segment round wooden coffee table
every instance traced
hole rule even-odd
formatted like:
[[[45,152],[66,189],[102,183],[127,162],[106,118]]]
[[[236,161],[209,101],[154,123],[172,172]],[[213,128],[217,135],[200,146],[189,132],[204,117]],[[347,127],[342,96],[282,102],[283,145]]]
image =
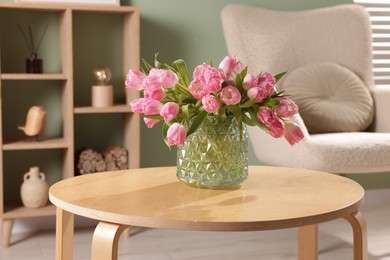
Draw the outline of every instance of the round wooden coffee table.
[[[318,260],[318,224],[324,222],[340,218],[346,219],[352,226],[354,241],[354,260],[367,259],[367,249],[365,220],[359,210],[363,202],[364,190],[359,184],[347,178],[318,171],[290,168],[257,166],[250,166],[248,179],[235,189],[211,190],[192,187],[179,181],[176,177],[176,167],[147,168],[90,174],[63,180],[51,186],[49,193],[50,201],[57,206],[56,247],[56,260],[73,258],[73,214],[75,214],[100,221],[94,233],[92,244],[92,259],[117,259],[118,240],[122,231],[132,226],[189,230],[214,231],[249,231],[268,230],[298,227],[298,258],[302,260]]]

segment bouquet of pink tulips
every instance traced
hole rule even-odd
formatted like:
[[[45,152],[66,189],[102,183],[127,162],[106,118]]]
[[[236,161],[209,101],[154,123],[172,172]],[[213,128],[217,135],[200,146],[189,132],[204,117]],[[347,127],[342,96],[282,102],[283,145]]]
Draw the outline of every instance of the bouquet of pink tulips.
[[[267,72],[263,72],[258,75],[247,73],[247,67],[235,58],[227,55],[217,67],[207,64],[196,66],[191,81],[184,60],[176,60],[170,66],[155,60],[154,66],[144,61],[146,71],[129,70],[125,84],[128,89],[139,91],[143,92],[143,97],[132,101],[130,105],[133,112],[143,114],[146,125],[151,128],[161,121],[163,122],[163,138],[167,145],[182,145],[187,137],[196,131],[203,122],[208,114],[213,114],[224,116],[230,114],[235,117],[240,127],[242,123],[252,126],[257,126],[276,138],[284,137],[292,146],[303,138],[303,133],[297,125],[288,120],[298,112],[298,107],[295,102],[278,91],[275,84],[285,73],[281,73],[274,76]]]

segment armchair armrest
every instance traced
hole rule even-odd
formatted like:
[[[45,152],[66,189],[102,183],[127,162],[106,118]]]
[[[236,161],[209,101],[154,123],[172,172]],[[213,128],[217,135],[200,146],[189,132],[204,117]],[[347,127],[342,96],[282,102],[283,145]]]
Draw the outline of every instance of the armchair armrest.
[[[376,86],[372,91],[373,96],[375,105],[375,117],[373,125],[373,130],[376,132],[386,132],[390,133],[390,87],[378,86]]]

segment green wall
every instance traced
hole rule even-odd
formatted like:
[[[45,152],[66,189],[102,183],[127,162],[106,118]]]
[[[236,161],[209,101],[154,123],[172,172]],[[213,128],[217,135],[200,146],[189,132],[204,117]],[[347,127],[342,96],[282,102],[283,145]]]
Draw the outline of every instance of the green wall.
[[[311,9],[328,6],[352,3],[352,0],[267,0],[198,0],[194,1],[186,0],[122,0],[122,5],[134,5],[140,7],[141,13],[141,56],[149,60],[153,59],[154,53],[158,52],[161,61],[170,62],[178,58],[186,59],[189,69],[193,69],[196,65],[212,60],[217,64],[227,53],[220,21],[220,11],[226,5],[232,3],[248,4],[271,9],[291,11]],[[142,145],[141,156],[142,167],[166,165],[174,165],[176,156],[175,150],[169,151],[162,141],[159,127],[148,129],[143,124],[141,140]],[[390,173],[370,174],[354,175],[350,177],[361,183],[365,188],[373,188],[390,187]],[[262,164],[255,157],[252,147],[250,147],[250,164]]]
[[[347,3],[351,3],[353,0],[332,0],[328,1],[318,0],[299,0],[295,1],[287,0],[246,0],[242,1],[224,0],[198,0],[194,1],[186,0],[130,0],[122,1],[122,5],[131,5],[138,6],[141,11],[141,56],[149,60],[153,60],[154,53],[158,52],[161,61],[170,62],[178,58],[185,59],[190,70],[191,70],[197,65],[212,60],[216,63],[220,61],[227,53],[220,21],[220,13],[222,8],[227,4],[234,3],[247,4],[274,9],[285,10],[301,10]],[[142,149],[141,153],[142,159],[142,166],[175,165],[175,150],[169,151],[162,142],[160,132],[160,128],[152,129],[148,129],[142,125]],[[252,163],[257,163],[254,157],[251,151],[251,157]]]
[[[168,63],[178,58],[185,59],[190,70],[199,64],[213,60],[216,64],[227,54],[220,21],[220,11],[226,5],[232,3],[248,4],[272,9],[292,11],[310,9],[341,4],[352,3],[352,0],[251,0],[244,0],[240,1],[226,0],[122,0],[122,5],[131,5],[138,6],[141,11],[141,57],[152,61],[155,53],[158,52],[160,60]],[[175,149],[169,150],[162,141],[161,132],[159,125],[152,129],[148,129],[141,123],[141,167],[174,165],[176,156]],[[390,174],[376,174],[374,175],[351,176],[368,188],[390,187]],[[96,23],[96,27],[103,28],[114,27],[118,21],[112,21],[106,17],[93,15],[84,19],[83,23],[91,24],[84,30],[80,27],[76,32],[75,39],[83,39],[91,25]],[[77,142],[89,138],[87,145],[92,143],[99,149],[103,149],[105,144],[101,142],[101,136],[94,138],[87,126],[99,119],[91,118],[87,120],[75,118],[77,123],[87,122],[85,129],[81,128],[76,136]],[[93,83],[89,73],[92,69],[91,64],[100,62],[96,57],[89,63],[81,63],[74,67],[82,72],[81,77],[77,79],[80,83],[88,86]],[[50,49],[54,46],[46,43],[46,48],[42,48],[42,55],[45,60],[45,68],[51,71],[58,71],[58,66],[51,54],[57,52]],[[112,56],[108,65],[113,69],[121,63],[117,53],[104,53],[104,46],[101,46],[105,62],[108,56]],[[76,94],[81,102],[88,102],[89,91],[85,90]],[[254,156],[252,148],[250,146],[250,164],[262,164]],[[119,81],[120,75],[114,76],[114,84],[121,89],[123,83]],[[52,36],[48,30],[47,42],[55,41],[56,35]],[[119,30],[109,30],[107,39],[111,35],[119,32]],[[26,20],[33,19],[34,17],[27,14],[22,18]],[[84,53],[82,49],[92,45],[87,45],[77,50],[80,55]],[[110,44],[120,45],[120,41],[114,42]],[[99,48],[98,42],[93,44],[95,48]],[[55,25],[56,19],[48,17],[52,21]],[[16,38],[13,43],[21,45]],[[116,129],[120,129],[120,125],[113,129],[119,133]],[[90,37],[94,37],[95,33],[91,32]],[[90,59],[83,57],[82,62]],[[48,132],[52,126],[48,125]]]

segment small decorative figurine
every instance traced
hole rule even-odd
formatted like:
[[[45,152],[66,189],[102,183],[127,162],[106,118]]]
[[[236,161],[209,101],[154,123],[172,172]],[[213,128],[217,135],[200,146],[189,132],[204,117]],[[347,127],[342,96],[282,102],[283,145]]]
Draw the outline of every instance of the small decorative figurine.
[[[31,26],[29,24],[28,28],[27,33],[23,30],[20,24],[18,24],[18,27],[30,51],[30,58],[26,59],[26,72],[29,73],[42,73],[43,71],[43,63],[42,59],[39,59],[37,55],[42,41],[48,27],[48,23],[46,26],[39,40],[37,45],[35,45]],[[28,32],[28,37],[27,35]]]
[[[46,205],[48,201],[48,194],[49,186],[45,179],[45,174],[39,171],[39,167],[35,166],[30,168],[30,170],[24,174],[24,181],[21,186],[21,196],[22,202],[25,207],[32,208],[37,208],[42,207]]]
[[[23,126],[18,126],[18,130],[19,129],[23,131],[25,135],[29,136],[32,140],[37,141],[38,139],[38,135],[42,133],[44,131],[46,119],[46,110],[41,106],[32,106],[28,111],[25,125]]]
[[[93,71],[93,75],[96,83],[97,85],[92,86],[92,106],[95,107],[105,107],[112,106],[113,104],[113,86],[108,84],[111,79],[112,74],[110,69],[108,67],[100,66]]]

